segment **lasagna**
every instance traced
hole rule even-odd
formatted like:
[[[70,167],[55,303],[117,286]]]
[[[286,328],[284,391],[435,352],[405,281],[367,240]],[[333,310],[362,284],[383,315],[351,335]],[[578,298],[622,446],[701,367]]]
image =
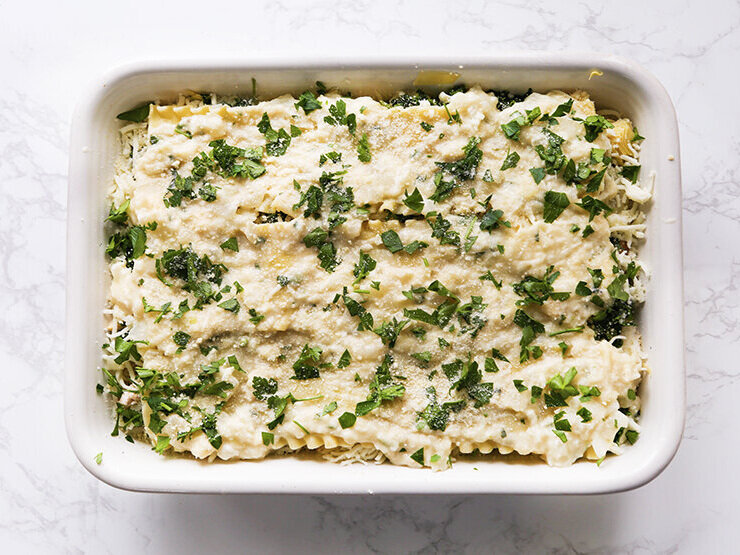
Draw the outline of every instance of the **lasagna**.
[[[122,114],[122,152],[116,163],[105,225],[109,288],[100,392],[112,401],[116,434],[148,443],[160,454],[185,454],[201,459],[257,459],[309,450],[332,462],[372,461],[442,470],[469,453],[534,455],[557,467],[620,453],[639,438],[640,382],[648,370],[635,318],[645,295],[645,274],[636,252],[644,236],[650,177],[640,176],[639,152],[643,139],[631,121],[597,109],[585,91],[515,94],[462,86],[432,96],[421,91],[384,98],[345,95],[317,83],[317,89],[267,100],[189,94],[172,103],[151,103]]]

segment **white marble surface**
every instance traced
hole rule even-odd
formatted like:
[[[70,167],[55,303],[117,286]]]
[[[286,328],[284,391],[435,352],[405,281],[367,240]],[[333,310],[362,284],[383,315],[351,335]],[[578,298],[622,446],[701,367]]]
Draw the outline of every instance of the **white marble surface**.
[[[506,3],[341,1],[292,3],[276,0],[262,4],[242,2],[169,2],[160,6],[85,0],[81,2],[0,2],[0,327],[0,359],[3,377],[0,392],[0,544],[2,552],[181,553],[204,551],[289,552],[630,552],[737,553],[740,521],[739,435],[738,426],[740,311],[740,117],[738,59],[740,52],[740,4],[735,0],[716,1],[662,0],[656,2],[570,3],[557,7],[554,2],[511,1]],[[65,269],[65,203],[69,121],[82,83],[116,64],[137,59],[305,53],[463,54],[516,49],[592,50],[634,58],[655,73],[669,91],[679,114],[683,158],[686,332],[688,388],[688,417],[683,443],[673,464],[654,482],[632,493],[589,497],[321,497],[144,495],[122,492],[99,483],[81,468],[68,446],[62,420],[62,376]]]

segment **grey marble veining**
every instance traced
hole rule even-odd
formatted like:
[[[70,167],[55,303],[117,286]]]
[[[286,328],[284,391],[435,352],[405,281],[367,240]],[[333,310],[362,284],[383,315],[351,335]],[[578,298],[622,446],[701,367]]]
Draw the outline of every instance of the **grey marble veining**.
[[[660,0],[655,2],[448,2],[324,1],[220,2],[212,8],[200,1],[138,6],[84,0],[76,3],[0,3],[0,295],[0,359],[4,371],[0,396],[0,542],[3,552],[177,553],[200,552],[383,552],[722,553],[737,552],[740,484],[736,469],[740,448],[736,409],[740,392],[740,301],[740,119],[738,57],[740,53],[740,3],[733,1]],[[118,63],[149,58],[354,53],[412,56],[416,53],[467,54],[521,49],[595,51],[618,54],[640,61],[665,84],[679,114],[683,158],[686,337],[688,390],[688,415],[683,443],[673,464],[652,483],[634,492],[593,497],[442,496],[328,497],[142,495],[115,490],[96,481],[79,466],[68,446],[61,416],[65,263],[66,174],[69,124],[82,84]]]

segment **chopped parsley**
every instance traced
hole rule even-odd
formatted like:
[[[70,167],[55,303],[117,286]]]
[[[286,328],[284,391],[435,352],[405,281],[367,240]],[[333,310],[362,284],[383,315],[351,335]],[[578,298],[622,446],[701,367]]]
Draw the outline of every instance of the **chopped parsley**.
[[[571,427],[570,423],[565,416],[565,411],[558,411],[553,417],[554,430],[553,431],[558,438],[564,443],[568,442],[565,432],[571,432]]]
[[[581,395],[579,400],[582,402],[586,402],[590,401],[593,397],[599,397],[601,392],[597,386],[589,386],[579,385],[578,388]]]
[[[536,184],[539,184],[544,178],[546,173],[544,168],[530,168],[529,172],[532,176]]]
[[[474,179],[477,168],[482,158],[482,151],[477,147],[480,142],[480,138],[476,137],[471,137],[466,145],[463,149],[464,157],[452,162],[435,162],[436,165],[443,171],[462,181]]]
[[[170,439],[168,436],[158,435],[156,445],[152,448],[156,453],[161,454],[168,448],[170,447]]]
[[[523,298],[515,303],[518,306],[527,306],[533,304],[542,305],[546,300],[550,299],[560,301],[567,300],[571,294],[567,292],[555,292],[552,286],[553,282],[560,276],[560,271],[554,271],[554,266],[549,266],[542,278],[536,278],[528,274],[521,282],[513,284],[513,288],[516,294]]]
[[[354,282],[356,284],[363,280],[371,271],[375,269],[377,264],[376,260],[366,253],[360,251],[359,260],[355,265],[353,270],[353,274],[356,278]]]
[[[404,385],[396,381],[396,377],[391,375],[390,370],[393,360],[390,354],[386,354],[381,364],[377,369],[374,377],[369,386],[370,392],[366,401],[358,402],[355,408],[355,412],[356,416],[363,416],[381,406],[381,404],[403,396],[405,392]]]
[[[335,163],[341,162],[342,154],[334,151],[321,154],[319,161],[319,165],[321,166],[328,161]]]
[[[337,252],[335,246],[329,239],[329,233],[320,227],[316,227],[307,234],[303,239],[305,246],[310,248],[315,247],[318,251],[318,258],[320,262],[320,266],[329,273],[333,272],[340,261],[337,257]]]
[[[382,233],[381,236],[382,242],[391,253],[395,253],[403,249],[403,244],[400,238],[397,233],[393,230],[389,230]]]
[[[220,244],[220,248],[224,250],[231,250],[235,252],[239,252],[238,242],[236,237],[232,237]]]
[[[248,311],[249,317],[249,321],[256,326],[257,325],[263,320],[266,318],[263,314],[259,313],[253,308],[249,308]]]
[[[410,356],[418,361],[419,365],[423,368],[426,368],[431,360],[432,353],[428,351],[422,351],[424,352],[411,353]]]
[[[265,378],[258,376],[254,376],[252,381],[253,395],[259,400],[267,400],[267,398],[277,393],[278,387],[277,381],[273,378]]]
[[[356,114],[347,114],[346,109],[346,103],[340,99],[333,105],[328,108],[330,115],[324,117],[324,121],[329,124],[335,126],[339,126],[346,125],[350,133],[354,136],[356,128]]]
[[[436,203],[444,200],[450,196],[459,185],[458,181],[452,180],[446,182],[443,178],[443,172],[440,171],[435,173],[434,178],[435,191],[429,198]]]
[[[234,177],[256,179],[265,173],[265,167],[260,163],[265,151],[260,147],[243,149],[235,146],[228,145],[224,139],[210,141],[209,145],[212,149],[210,153],[202,152],[194,161],[193,177],[201,179],[209,169],[214,171],[222,177]]]
[[[268,113],[263,113],[262,117],[257,127],[260,133],[264,134],[266,142],[265,149],[268,155],[275,156],[281,156],[285,154],[291,142],[291,135],[285,129],[273,130]]]
[[[371,330],[380,337],[383,343],[387,345],[391,348],[395,346],[398,336],[402,330],[409,322],[409,320],[404,320],[398,321],[394,316],[392,320],[384,322],[379,326]]]
[[[197,300],[194,309],[199,309],[213,300],[220,300],[221,294],[212,286],[221,284],[222,276],[228,269],[222,264],[214,264],[206,255],[199,257],[191,248],[177,250],[171,249],[164,252],[161,258],[156,260],[155,265],[158,278],[167,286],[173,285],[165,279],[165,275],[185,282],[182,289],[193,294]]]
[[[587,195],[580,200],[582,201],[576,204],[588,212],[589,212],[589,222],[591,222],[594,218],[596,216],[603,212],[606,214],[612,213],[612,209],[605,203],[591,196]]]
[[[297,109],[302,108],[307,115],[313,111],[323,108],[321,104],[317,99],[314,93],[310,91],[306,91],[300,95],[297,102],[293,105]]]
[[[548,390],[544,396],[545,402],[547,407],[562,407],[567,406],[567,398],[578,395],[578,388],[572,384],[572,380],[576,376],[577,372],[576,367],[572,367],[563,375],[557,374],[550,379],[547,384]]]
[[[520,363],[527,361],[531,357],[536,359],[542,355],[542,351],[540,347],[531,345],[537,335],[545,331],[544,325],[538,321],[530,317],[527,313],[520,309],[517,309],[513,322],[522,329],[522,336],[520,340]]]
[[[410,209],[416,212],[422,212],[424,205],[424,200],[418,188],[415,188],[411,194],[406,193],[403,199],[403,203]]]
[[[535,404],[537,401],[541,396],[543,392],[543,388],[539,386],[535,385],[533,385],[530,389],[531,393],[530,398],[530,404]]]
[[[176,353],[181,353],[186,347],[191,338],[191,336],[187,333],[182,331],[178,331],[172,336],[173,341],[178,347]]]
[[[330,212],[327,219],[330,231],[346,221],[346,217],[342,215],[354,207],[354,194],[351,187],[343,188],[343,175],[346,174],[346,170],[334,172],[323,172],[319,180],[319,187],[312,185],[304,192],[302,192],[298,203],[293,206],[294,211],[305,204],[304,217],[312,216],[317,219],[321,217],[321,209],[326,199]],[[295,181],[293,186],[300,190],[300,186]]]
[[[361,162],[365,163],[369,163],[372,158],[368,141],[367,134],[363,133],[358,143],[357,150],[358,158]]]
[[[491,281],[497,289],[501,289],[502,285],[502,281],[496,279],[493,275],[489,269],[485,274],[481,275],[478,279],[482,281]]]
[[[466,390],[469,398],[474,401],[474,407],[479,408],[489,403],[493,393],[493,383],[481,383],[482,375],[477,362],[469,359],[467,361],[457,358],[452,363],[442,364],[442,370],[451,383],[450,392]]]
[[[350,353],[346,348],[345,350],[340,357],[337,364],[337,368],[341,369],[347,367],[351,362],[352,358]]]
[[[549,130],[545,127],[542,132],[546,137],[548,142],[546,146],[539,144],[534,147],[535,152],[537,153],[541,160],[545,162],[544,173],[551,175],[557,175],[559,171],[565,167],[567,162],[562,150],[561,146],[564,141],[562,137]]]
[[[374,320],[372,314],[365,309],[360,303],[348,295],[345,287],[341,296],[341,297],[350,315],[354,317],[356,316],[359,318],[360,322],[357,329],[358,331],[373,330],[374,324]]]
[[[544,196],[544,207],[543,211],[544,221],[547,223],[551,223],[555,221],[570,204],[568,197],[565,193],[552,191],[547,191]]]
[[[304,380],[317,378],[320,376],[321,358],[323,350],[319,347],[311,347],[305,343],[298,358],[293,365],[294,375],[290,379],[299,380]]]
[[[451,412],[459,412],[465,405],[465,400],[459,400],[440,404],[437,400],[436,389],[430,386],[425,390],[430,403],[417,416],[417,421],[426,423],[430,430],[439,431],[443,431],[446,429]]]
[[[612,282],[607,286],[607,291],[612,298],[617,300],[626,301],[630,300],[628,294],[624,291],[624,287],[627,281],[627,277],[625,274],[621,274],[616,276]]]
[[[421,249],[425,248],[429,245],[424,242],[415,240],[404,246],[396,231],[392,230],[387,230],[381,234],[381,240],[386,247],[392,254],[404,250],[407,254],[412,254]]]
[[[520,159],[520,155],[516,152],[509,152],[505,158],[500,171],[504,171],[508,169],[516,167]]]
[[[505,136],[511,140],[518,141],[519,139],[521,129],[527,124],[526,120],[523,115],[519,114],[513,119],[506,123],[501,125],[501,128]]]
[[[117,224],[122,225],[126,224],[128,217],[127,211],[130,205],[130,199],[126,199],[117,209],[112,203],[111,205],[108,216],[105,221],[110,221]]]
[[[498,209],[494,210],[491,206],[485,203],[487,208],[480,222],[480,227],[481,231],[487,231],[490,233],[501,226],[511,228],[511,223],[503,218],[503,211]]]
[[[145,254],[146,250],[147,230],[154,230],[158,227],[156,222],[152,222],[146,225],[126,226],[120,231],[116,232],[109,236],[105,251],[108,256],[112,258],[116,258],[120,257],[124,258],[126,267],[133,268],[134,264],[134,260]]]
[[[317,414],[317,417],[321,417],[330,414],[336,410],[338,406],[337,402],[336,401],[332,401],[326,405],[325,406],[321,412]]]
[[[486,357],[484,364],[484,370],[487,372],[491,372],[495,373],[499,371],[499,368],[495,360],[503,361],[508,363],[509,361],[498,349],[492,348],[491,357]]]
[[[615,127],[611,123],[602,116],[598,115],[591,115],[586,118],[583,123],[585,130],[585,137],[588,142],[593,142],[604,129]]]
[[[570,113],[571,112],[574,100],[571,98],[566,102],[559,105],[553,112],[550,116],[554,118],[561,117]]]
[[[426,213],[426,221],[432,229],[432,237],[438,239],[441,245],[449,245],[460,246],[461,241],[459,233],[453,229],[451,223],[442,216],[442,214],[438,214],[435,212]]]
[[[236,298],[233,298],[218,304],[219,307],[224,309],[235,314],[239,312],[240,308],[240,304]]]

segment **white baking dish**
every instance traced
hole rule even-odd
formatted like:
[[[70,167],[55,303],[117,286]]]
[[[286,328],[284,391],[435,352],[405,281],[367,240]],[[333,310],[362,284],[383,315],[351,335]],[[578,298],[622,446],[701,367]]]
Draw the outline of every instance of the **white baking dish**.
[[[78,459],[95,476],[111,485],[132,490],[186,492],[403,493],[589,493],[617,491],[637,487],[654,478],[671,460],[680,442],[685,412],[682,291],[681,192],[678,136],[675,112],[668,95],[656,79],[633,63],[612,57],[571,55],[517,54],[458,59],[430,59],[410,61],[346,60],[151,63],[129,66],[112,73],[96,83],[80,103],[72,123],[68,208],[67,315],[65,409],[67,432]],[[99,377],[106,278],[102,224],[108,207],[105,198],[117,149],[119,123],[114,115],[149,99],[169,99],[184,90],[244,93],[251,91],[251,79],[256,77],[259,95],[266,98],[286,92],[300,93],[318,80],[354,93],[385,93],[412,88],[420,70],[440,70],[460,73],[458,82],[514,90],[587,89],[600,108],[613,108],[630,117],[647,139],[642,150],[643,177],[656,171],[655,196],[649,216],[648,240],[641,255],[652,276],[640,326],[652,371],[640,389],[643,400],[640,440],[621,456],[608,458],[600,468],[591,463],[578,463],[566,469],[501,457],[455,463],[451,470],[439,472],[386,465],[339,465],[298,457],[211,464],[159,456],[146,446],[111,437],[112,420],[108,406],[94,390]],[[93,460],[98,452],[103,452],[102,465]],[[589,77],[596,68],[604,75]]]

